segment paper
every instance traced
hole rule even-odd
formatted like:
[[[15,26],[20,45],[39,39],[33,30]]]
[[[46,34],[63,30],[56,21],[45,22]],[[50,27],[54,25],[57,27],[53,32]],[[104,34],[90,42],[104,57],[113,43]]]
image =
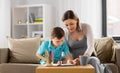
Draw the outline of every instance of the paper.
[[[41,66],[45,66],[48,67],[61,66],[76,66],[73,64],[68,64],[70,63],[62,64],[53,63],[51,64],[45,64]]]
[[[74,66],[74,64],[59,64],[61,65],[57,64],[52,64],[52,66]]]

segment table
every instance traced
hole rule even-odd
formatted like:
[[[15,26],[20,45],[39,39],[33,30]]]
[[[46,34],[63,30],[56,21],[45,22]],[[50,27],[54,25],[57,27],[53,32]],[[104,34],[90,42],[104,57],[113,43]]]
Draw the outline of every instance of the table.
[[[54,66],[48,67],[38,66],[36,69],[36,73],[95,73],[95,71],[94,67],[90,65],[85,65],[87,66]]]

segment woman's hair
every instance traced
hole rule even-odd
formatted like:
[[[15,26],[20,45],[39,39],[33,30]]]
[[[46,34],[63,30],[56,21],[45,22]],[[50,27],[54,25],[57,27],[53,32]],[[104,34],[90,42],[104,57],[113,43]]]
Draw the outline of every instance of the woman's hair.
[[[63,29],[59,27],[54,27],[52,30],[51,34],[51,38],[53,38],[57,37],[58,39],[62,39],[60,38],[64,37],[65,34]]]
[[[81,30],[79,24],[79,19],[74,13],[72,10],[69,10],[65,12],[62,19],[63,22],[68,19],[73,19],[77,21],[77,26],[76,30],[79,31]]]

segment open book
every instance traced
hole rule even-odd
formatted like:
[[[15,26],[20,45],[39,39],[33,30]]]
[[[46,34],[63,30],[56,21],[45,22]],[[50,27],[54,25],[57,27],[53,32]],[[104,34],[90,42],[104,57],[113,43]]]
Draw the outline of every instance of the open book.
[[[65,63],[67,64],[52,64],[52,66],[76,66],[73,64]]]
[[[74,64],[70,64],[66,63],[67,64],[45,64],[41,66],[44,66],[49,67],[60,66],[76,66]]]

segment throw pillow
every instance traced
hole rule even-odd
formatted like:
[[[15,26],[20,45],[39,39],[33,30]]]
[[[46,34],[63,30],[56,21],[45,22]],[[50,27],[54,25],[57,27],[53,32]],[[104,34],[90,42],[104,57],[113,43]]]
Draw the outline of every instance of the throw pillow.
[[[114,41],[111,37],[103,37],[105,38],[95,39],[95,41],[94,45],[97,56],[100,60],[102,63],[107,63],[111,62],[111,61],[113,54],[113,48],[112,48]]]
[[[8,38],[8,44],[10,51],[10,57],[9,62],[16,63],[39,63],[39,60],[36,56],[36,52],[40,44],[40,38],[39,37],[36,37],[32,38],[26,38],[18,39]]]

